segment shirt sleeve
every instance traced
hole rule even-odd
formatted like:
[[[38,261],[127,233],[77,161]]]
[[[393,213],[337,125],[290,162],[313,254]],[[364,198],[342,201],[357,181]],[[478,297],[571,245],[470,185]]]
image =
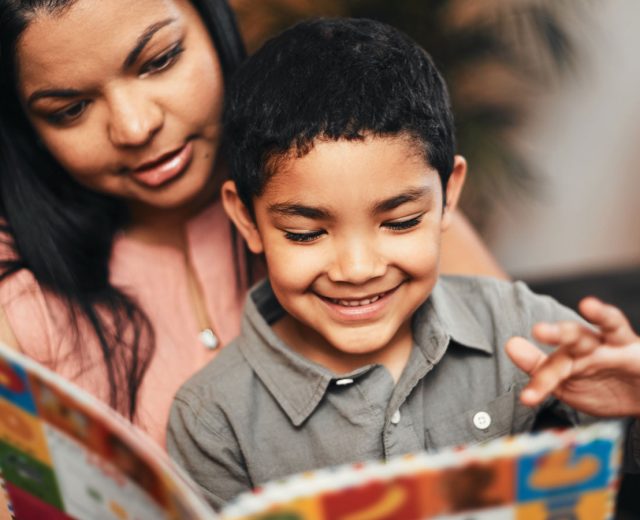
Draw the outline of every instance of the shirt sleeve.
[[[249,491],[253,487],[238,443],[232,430],[224,418],[224,414],[211,403],[204,405],[195,392],[181,390],[174,400],[170,413],[167,436],[167,448],[170,456],[183,467],[193,480],[200,486],[207,501],[218,511],[228,501],[244,491]]]

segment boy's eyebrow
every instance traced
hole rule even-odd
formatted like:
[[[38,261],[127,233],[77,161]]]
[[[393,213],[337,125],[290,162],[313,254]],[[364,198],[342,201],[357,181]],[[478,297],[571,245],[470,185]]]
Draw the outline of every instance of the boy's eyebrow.
[[[378,214],[388,212],[406,203],[420,199],[431,194],[433,191],[432,187],[424,186],[425,187],[412,188],[392,197],[378,202],[373,205],[372,214]]]
[[[285,216],[298,216],[306,218],[318,220],[323,219],[327,220],[332,218],[330,210],[322,207],[307,206],[296,202],[274,203],[267,208],[270,213],[276,213]],[[427,185],[423,187],[411,188],[399,194],[375,203],[372,209],[372,214],[378,214],[390,211],[406,203],[421,199],[433,193],[433,189]]]
[[[298,216],[306,218],[318,220],[331,218],[330,212],[326,209],[321,207],[313,207],[295,203],[276,203],[278,204],[273,204],[268,207],[268,212],[275,213],[285,216]]]
[[[169,18],[153,24],[146,28],[137,40],[136,44],[126,58],[123,64],[124,70],[132,66],[135,62],[155,33],[167,25],[176,21],[176,18]]]

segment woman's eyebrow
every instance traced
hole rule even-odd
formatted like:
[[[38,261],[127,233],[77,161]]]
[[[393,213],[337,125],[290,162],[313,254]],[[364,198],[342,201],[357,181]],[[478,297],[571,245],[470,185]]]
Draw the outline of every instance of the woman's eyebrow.
[[[123,64],[123,68],[126,69],[133,65],[155,33],[164,27],[176,21],[176,18],[169,18],[153,24],[146,28],[137,40],[135,46],[127,56]],[[33,92],[29,97],[26,104],[30,106],[39,99],[51,97],[60,98],[73,98],[81,95],[81,91],[74,89],[63,88],[61,89],[44,89]]]
[[[123,64],[123,68],[126,69],[132,66],[135,62],[155,33],[164,27],[176,21],[176,18],[169,18],[153,24],[146,28],[137,40],[136,44],[126,58]]]
[[[76,97],[80,95],[80,91],[73,89],[44,89],[33,92],[29,97],[26,104],[30,107],[33,103],[42,98],[52,97],[59,98],[72,98]]]

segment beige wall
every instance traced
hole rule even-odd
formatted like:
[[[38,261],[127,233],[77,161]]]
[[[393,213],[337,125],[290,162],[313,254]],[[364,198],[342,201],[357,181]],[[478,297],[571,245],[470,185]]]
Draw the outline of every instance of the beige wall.
[[[581,35],[583,50],[581,69],[545,99],[535,120],[521,137],[540,173],[540,193],[527,199],[518,199],[498,211],[492,225],[489,240],[491,248],[509,272],[517,277],[534,278],[572,274],[629,265],[640,265],[640,5],[637,0],[611,0],[594,4],[597,10],[591,22],[595,27],[588,35]]]

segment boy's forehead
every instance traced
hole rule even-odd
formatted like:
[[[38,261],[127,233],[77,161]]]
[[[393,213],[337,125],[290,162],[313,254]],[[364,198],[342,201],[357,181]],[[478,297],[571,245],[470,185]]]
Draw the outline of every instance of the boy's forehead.
[[[426,171],[435,170],[428,162],[423,145],[416,139],[402,134],[389,136],[366,135],[362,138],[352,139],[343,138],[333,139],[319,137],[303,147],[293,147],[285,152],[276,154],[268,161],[270,173],[270,178],[290,174],[295,174],[305,170],[330,166],[332,170],[345,170],[363,163],[375,163],[381,160],[386,164],[394,164],[404,168],[408,166],[417,167]]]
[[[390,137],[368,136],[363,139],[351,140],[343,139],[339,140],[317,139],[305,155],[290,151],[273,159],[270,165],[270,176],[262,195],[290,198],[301,201],[324,199],[326,204],[354,199],[381,200],[403,193],[419,193],[421,198],[441,194],[438,173],[427,161],[423,152],[412,139],[395,136]]]

